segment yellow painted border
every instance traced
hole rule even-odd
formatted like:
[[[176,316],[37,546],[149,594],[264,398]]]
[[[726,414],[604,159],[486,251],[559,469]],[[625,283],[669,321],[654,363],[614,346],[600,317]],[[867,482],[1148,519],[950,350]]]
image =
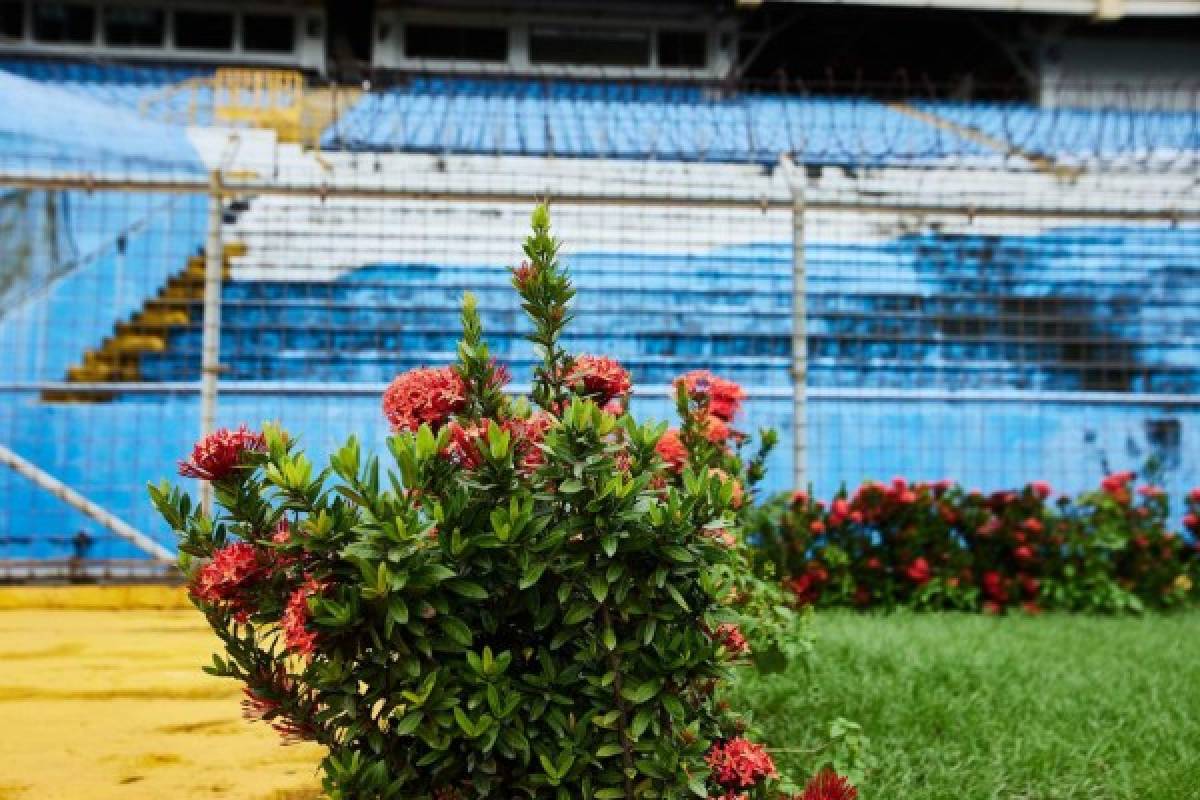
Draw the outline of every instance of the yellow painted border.
[[[0,611],[39,609],[68,610],[180,610],[193,608],[183,587],[158,585],[123,585],[119,586],[34,586],[0,587]]]

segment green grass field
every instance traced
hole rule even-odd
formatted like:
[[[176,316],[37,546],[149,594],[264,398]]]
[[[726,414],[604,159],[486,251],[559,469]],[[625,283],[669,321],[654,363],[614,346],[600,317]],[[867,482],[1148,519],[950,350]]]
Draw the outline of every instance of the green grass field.
[[[1047,800],[1065,798],[1200,799],[1200,614],[1119,618],[1060,616],[994,618],[951,614],[863,615],[845,612],[821,612],[816,619],[817,648],[810,681],[801,666],[784,675],[747,679],[739,689],[740,702],[756,709],[756,720],[772,745],[803,750],[816,746],[831,720],[841,715],[862,724],[875,762],[861,786],[863,800]],[[812,756],[781,753],[780,765],[798,767]]]

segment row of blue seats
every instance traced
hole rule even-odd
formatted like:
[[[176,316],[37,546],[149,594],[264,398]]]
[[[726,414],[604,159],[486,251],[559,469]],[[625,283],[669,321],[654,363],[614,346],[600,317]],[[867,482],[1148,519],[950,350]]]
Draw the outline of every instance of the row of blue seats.
[[[1200,150],[1200,111],[1147,111],[1107,109],[1042,109],[1021,105],[1009,106],[923,103],[922,108],[939,116],[970,127],[1037,153],[1058,158],[1077,156],[1111,156],[1124,153],[1150,156],[1157,151],[1183,152]]]
[[[808,311],[808,335],[856,339],[887,337],[919,342],[959,342],[1054,343],[1063,347],[1126,345],[1157,343],[1164,348],[1194,348],[1200,309],[1187,317],[1156,320],[1133,318],[1118,320],[1087,314],[1010,315],[1006,317],[980,317],[925,314],[833,314]],[[449,335],[461,324],[455,308],[341,308],[257,306],[226,306],[222,312],[222,331],[240,340],[265,335],[321,341],[349,333],[375,342],[377,337]],[[792,319],[790,310],[773,313],[708,313],[708,309],[669,309],[659,312],[629,308],[576,314],[570,331],[578,336],[655,337],[740,336],[753,339],[765,336],[791,337]],[[485,309],[479,313],[488,335],[498,338],[522,337],[531,329],[522,311],[512,309]],[[190,332],[178,334],[174,342],[187,343],[199,328],[198,314]]]
[[[936,313],[991,313],[999,300],[1032,315],[1040,308],[1053,308],[1069,315],[1073,309],[1091,309],[1097,302],[1113,306],[1113,312],[1132,300],[1131,312],[1164,307],[1178,309],[1200,305],[1200,280],[1184,271],[1168,270],[1136,282],[1082,280],[1021,282],[998,279],[916,276],[906,269],[858,275],[848,272],[839,278],[808,275],[805,294],[828,309],[918,311]],[[459,305],[465,292],[490,300],[486,305],[496,309],[515,308],[518,304],[505,279],[482,274],[478,281],[460,280],[405,282],[306,281],[294,272],[297,279],[249,282],[226,287],[226,302],[247,305],[264,304],[297,307],[361,307],[369,304],[437,308]],[[733,275],[725,282],[706,276],[672,276],[658,280],[630,277],[574,281],[581,299],[576,307],[587,311],[617,307],[664,308],[664,304],[684,308],[721,308],[770,307],[787,302],[794,285],[790,275],[752,277]]]
[[[181,82],[190,78],[211,74],[211,68],[186,65],[135,65],[112,62],[102,62],[67,59],[54,59],[6,57],[0,59],[0,69],[34,80],[59,83],[64,82],[119,85],[162,86]]]
[[[639,87],[620,84],[433,78],[364,95],[325,135],[326,144],[354,149],[505,153],[772,162],[786,151],[816,161],[862,161],[870,163],[1003,154],[968,135],[929,123],[868,98],[803,96],[749,92],[725,94],[673,87]],[[1102,109],[1047,109],[1024,104],[964,104],[917,101],[916,107],[971,130],[990,134],[1012,149],[1054,156],[1076,154],[1083,156],[1191,151],[1200,149],[1200,111],[1160,112]]]
[[[1107,337],[1149,341],[1194,335],[1194,320],[1179,317],[1180,305],[1173,306],[1159,319],[1149,319],[1143,314],[1097,315],[1097,308],[1108,309],[1097,302],[1071,304],[1074,308],[1059,306],[1038,313],[1036,309],[1002,312],[997,303],[980,303],[974,313],[946,312],[933,305],[916,311],[880,313],[864,304],[852,312],[809,301],[808,332],[847,335],[890,334],[921,338],[939,335],[962,337],[1013,338],[1080,337],[1079,330],[1086,330],[1088,342]],[[238,303],[224,303],[221,322],[226,330],[267,329],[302,329],[315,332],[343,329],[386,331],[425,329],[443,331],[456,329],[461,321],[457,307],[448,303],[440,307],[406,305],[393,307],[288,303]],[[588,308],[574,312],[573,332],[603,332],[612,330],[726,333],[749,330],[786,332],[791,326],[791,307],[785,303],[772,310],[723,309],[710,306],[673,304],[666,307],[632,303],[607,309]],[[524,312],[513,303],[506,308],[486,307],[479,312],[486,330],[493,333],[530,329]]]
[[[793,153],[813,161],[855,163],[936,159],[951,156],[995,156],[979,144],[890,109],[874,101],[754,97],[720,101],[661,100],[611,101],[470,94],[411,94],[403,89],[365,95],[326,131],[323,138],[324,146],[343,149],[481,153],[776,163],[782,153]]]
[[[847,364],[866,364],[918,370],[924,365],[951,362],[978,362],[1031,363],[1047,370],[1112,366],[1126,369],[1169,370],[1167,362],[1193,360],[1197,343],[1152,345],[1153,359],[1143,358],[1142,348],[1128,341],[1052,341],[1033,339],[1015,342],[942,338],[885,338],[863,331],[854,336],[819,334],[808,335],[810,353],[815,357],[843,358]],[[281,353],[310,354],[315,360],[332,353],[347,358],[373,358],[381,352],[414,355],[451,352],[459,340],[455,334],[431,330],[375,331],[343,330],[322,332],[270,329],[224,330],[222,340],[222,356],[270,361]],[[702,334],[650,331],[622,334],[601,331],[592,334],[576,333],[564,338],[564,344],[576,352],[603,352],[623,360],[648,356],[687,356],[699,359],[790,356],[791,340],[789,333],[735,334],[709,331]],[[532,353],[531,345],[520,335],[500,333],[488,336],[490,351],[502,357]],[[186,330],[169,336],[170,353],[198,353],[202,342],[199,330]]]
[[[840,355],[828,356],[811,356],[807,370],[809,387],[845,388],[950,389],[1031,389],[1069,391],[1092,389],[1137,392],[1194,393],[1200,390],[1200,379],[1194,369],[1145,368],[1134,365],[1051,369],[1042,364],[998,364],[994,362],[943,362],[921,366],[902,359],[877,359],[878,363],[855,363]],[[223,380],[335,383],[381,383],[408,369],[451,362],[452,352],[426,352],[416,355],[391,352],[346,356],[321,353],[280,353],[271,358],[238,355],[222,356]],[[699,362],[695,356],[667,356],[639,355],[622,360],[638,385],[664,385],[686,371],[702,366],[749,387],[785,388],[791,385],[788,357],[728,357]],[[142,356],[143,379],[154,381],[194,380],[199,373],[199,354],[158,353]],[[508,357],[504,360],[516,382],[528,382],[532,375],[532,360]]]

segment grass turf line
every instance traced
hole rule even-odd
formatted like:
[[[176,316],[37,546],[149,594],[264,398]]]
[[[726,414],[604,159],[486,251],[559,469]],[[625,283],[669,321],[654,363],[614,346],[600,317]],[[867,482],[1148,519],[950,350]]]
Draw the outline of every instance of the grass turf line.
[[[1115,617],[1064,615],[995,618],[962,614],[864,614],[830,611],[817,614],[815,661],[811,678],[798,666],[782,676],[746,677],[736,692],[739,703],[757,709],[756,720],[773,746],[803,749],[818,746],[830,720],[842,715],[863,725],[875,763],[861,787],[863,800],[1135,800],[1194,800],[1200,797],[1200,613]],[[798,774],[810,766],[802,755],[780,753],[778,760]]]

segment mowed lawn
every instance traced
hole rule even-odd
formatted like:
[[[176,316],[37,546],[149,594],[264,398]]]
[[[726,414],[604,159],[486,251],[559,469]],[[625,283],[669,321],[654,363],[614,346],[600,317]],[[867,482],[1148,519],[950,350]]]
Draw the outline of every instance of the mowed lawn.
[[[811,682],[799,668],[788,675],[745,680],[739,690],[742,703],[757,709],[757,720],[772,743],[805,749],[819,744],[813,730],[840,715],[861,723],[876,761],[861,789],[864,800],[1036,800],[1081,799],[1194,800],[1200,797],[1200,613],[1118,618],[1059,615],[995,618],[957,614],[862,615],[849,612],[822,612],[816,619],[817,649]],[[784,765],[801,757],[778,756]]]
[[[816,618],[817,654],[811,675],[798,665],[786,675],[746,679],[739,688],[741,704],[753,707],[773,746],[803,750],[816,747],[830,720],[842,715],[864,725],[876,762],[862,788],[862,800],[1112,798],[1200,798],[1200,614],[1120,619],[1059,616],[994,619],[961,615],[870,615],[823,613]],[[256,800],[294,800],[316,797],[318,747],[280,747],[270,729],[241,720],[236,685],[200,673],[215,643],[194,611],[126,611],[0,610],[0,800],[229,797]],[[782,766],[804,757],[778,753]]]

